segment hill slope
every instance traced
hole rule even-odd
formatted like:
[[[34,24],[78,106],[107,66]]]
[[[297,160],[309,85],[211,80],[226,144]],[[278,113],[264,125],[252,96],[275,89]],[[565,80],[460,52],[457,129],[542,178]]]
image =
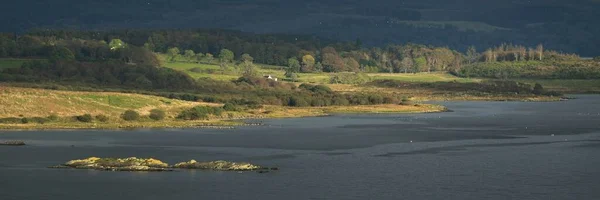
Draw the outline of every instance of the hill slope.
[[[173,116],[181,110],[206,103],[192,102],[182,101],[147,95],[106,92],[85,92],[59,91],[39,89],[9,87],[5,86],[0,86],[0,106],[0,118],[5,117],[46,117],[53,114],[63,117],[87,114],[97,115],[101,114],[106,115],[114,119],[119,118],[119,115],[125,111],[131,109],[139,112],[143,115],[147,115],[150,110],[156,108],[161,109],[166,111],[168,116]]]
[[[244,1],[236,0],[211,0],[203,1],[181,0],[163,1],[159,0],[105,1],[101,2],[90,0],[66,0],[46,1],[22,0],[3,5],[0,9],[0,31],[24,31],[31,28],[48,27],[87,29],[129,28],[225,28],[254,32],[310,34],[337,39],[352,40],[360,39],[366,44],[375,45],[410,42],[446,46],[463,50],[471,44],[483,50],[494,44],[509,42],[531,46],[542,43],[551,48],[567,52],[575,52],[587,56],[600,55],[599,39],[593,36],[600,33],[598,23],[600,2],[596,0],[517,0],[513,1],[497,0],[480,1],[474,0],[447,1],[443,0],[405,0],[401,1],[383,0],[361,1],[318,0],[296,1],[253,0]],[[400,20],[404,23],[393,23]]]

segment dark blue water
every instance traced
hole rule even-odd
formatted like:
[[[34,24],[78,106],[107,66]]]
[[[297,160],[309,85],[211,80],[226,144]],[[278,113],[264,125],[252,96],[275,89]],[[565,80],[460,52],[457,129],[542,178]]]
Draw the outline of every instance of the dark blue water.
[[[443,103],[456,112],[428,114],[342,115],[328,117],[270,120],[259,120],[267,125],[259,127],[244,127],[231,130],[189,129],[118,131],[34,131],[22,132],[0,131],[0,140],[24,140],[31,145],[20,147],[0,146],[0,200],[47,199],[116,199],[265,199],[503,199],[600,199],[600,96],[579,96],[578,100],[546,103],[504,102],[457,102]],[[91,157],[154,157],[170,163],[193,159],[247,161],[261,165],[280,167],[280,171],[265,174],[225,172],[189,171],[156,173],[47,169],[46,167],[73,159]]]

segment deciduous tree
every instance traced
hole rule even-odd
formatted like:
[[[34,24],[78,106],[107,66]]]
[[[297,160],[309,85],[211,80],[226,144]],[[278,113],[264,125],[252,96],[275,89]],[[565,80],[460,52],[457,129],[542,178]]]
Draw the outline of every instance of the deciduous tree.
[[[300,64],[298,60],[294,57],[288,59],[288,68],[289,69],[285,70],[291,72],[296,73],[300,71]]]
[[[314,71],[315,59],[312,55],[307,54],[302,57],[302,64],[301,71],[304,72],[310,72]]]
[[[126,47],[126,43],[124,42],[120,39],[112,39],[109,44],[110,50],[115,51],[119,49],[125,48]]]
[[[189,62],[190,62],[194,59],[196,54],[195,53],[193,50],[185,50],[184,53],[184,58]]]
[[[175,47],[168,49],[167,52],[168,60],[172,62],[174,62],[178,56],[179,56],[180,52],[179,48]]]
[[[229,63],[233,62],[234,58],[234,53],[230,50],[226,49],[222,49],[220,52],[219,57],[219,61],[222,63]]]

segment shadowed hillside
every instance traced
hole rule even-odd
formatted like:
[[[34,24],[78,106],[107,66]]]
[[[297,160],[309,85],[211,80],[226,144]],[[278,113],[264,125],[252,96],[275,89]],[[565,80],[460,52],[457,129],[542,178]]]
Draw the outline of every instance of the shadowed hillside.
[[[263,33],[278,33],[311,34],[334,39],[352,40],[360,39],[367,45],[380,45],[390,43],[404,43],[408,42],[450,47],[456,49],[464,50],[471,45],[484,49],[499,43],[509,41],[516,44],[531,46],[542,43],[547,47],[561,51],[577,53],[586,56],[600,55],[599,39],[593,36],[600,34],[600,26],[596,19],[600,18],[600,2],[593,0],[566,1],[562,0],[526,0],[510,1],[496,0],[488,1],[466,0],[454,1],[432,0],[414,0],[394,1],[390,0],[356,1],[317,0],[297,1],[253,0],[249,1],[229,0],[196,1],[188,0],[178,0],[164,1],[157,0],[111,1],[96,2],[91,0],[61,0],[44,2],[29,0],[23,0],[4,5],[0,10],[0,31],[22,31],[35,27],[49,27],[94,29],[123,28],[224,28]]]

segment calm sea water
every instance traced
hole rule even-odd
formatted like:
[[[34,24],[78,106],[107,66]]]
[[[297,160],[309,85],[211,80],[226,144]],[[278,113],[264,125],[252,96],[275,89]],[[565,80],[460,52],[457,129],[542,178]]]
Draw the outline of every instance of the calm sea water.
[[[126,131],[79,130],[75,131],[32,131],[22,132],[0,131],[0,140],[24,140],[31,145],[20,147],[0,146],[0,200],[48,199],[126,200],[135,199],[260,199],[264,200],[295,199],[551,199],[600,199],[600,96],[582,95],[577,100],[545,103],[503,102],[447,102],[443,103],[455,112],[429,114],[341,115],[326,117],[294,119],[260,120],[266,126],[238,128],[231,130],[191,129],[161,129]],[[262,165],[280,167],[280,171],[265,174],[225,172],[188,171],[156,173],[49,169],[45,167],[88,156],[109,157],[154,157],[170,163],[192,159],[246,161]]]

